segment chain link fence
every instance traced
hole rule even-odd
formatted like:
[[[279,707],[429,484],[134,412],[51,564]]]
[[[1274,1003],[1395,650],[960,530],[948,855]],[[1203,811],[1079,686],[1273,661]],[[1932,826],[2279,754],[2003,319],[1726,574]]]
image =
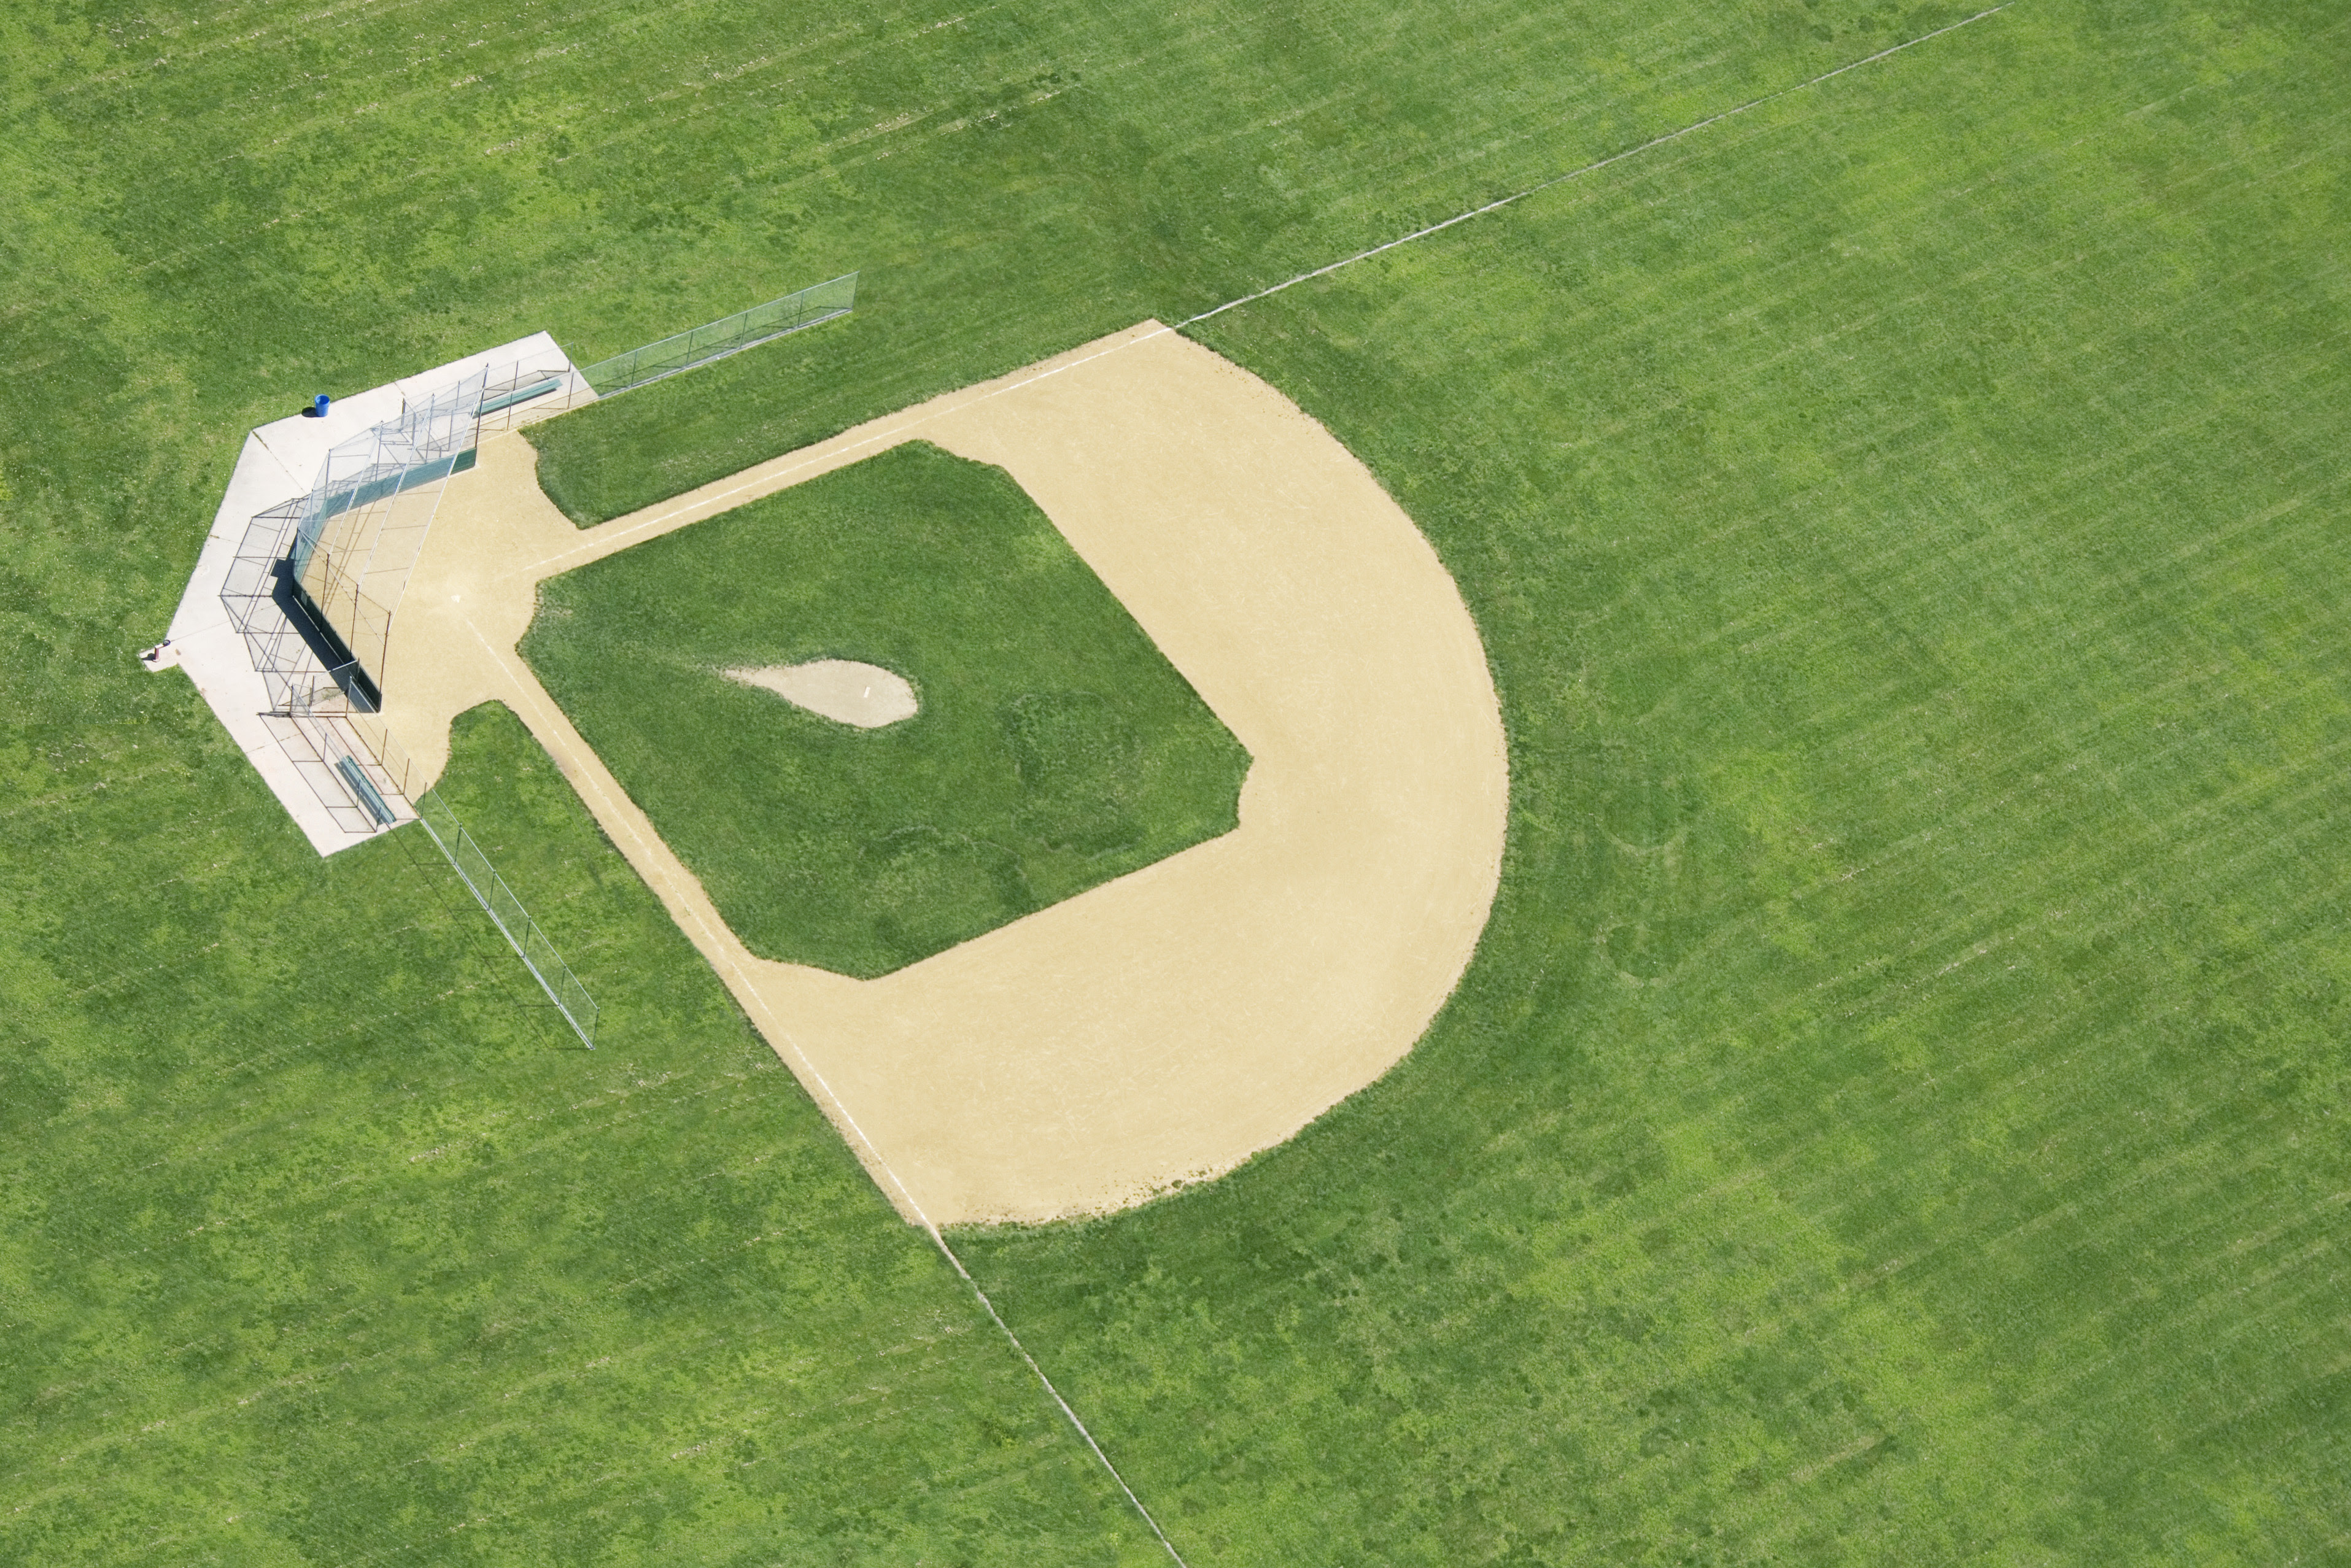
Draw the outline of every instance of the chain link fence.
[[[473,467],[481,437],[593,398],[558,350],[481,368],[328,451],[308,493],[258,511],[249,519],[219,592],[227,617],[242,635],[278,716],[302,706],[327,712],[340,695],[339,711],[371,713],[380,707],[392,619],[419,558],[446,480]]]
[[[251,515],[218,593],[230,622],[243,637],[272,706],[263,721],[339,829],[370,834],[417,820],[584,1044],[593,1050],[598,1006],[467,831],[433,789],[416,789],[415,771],[380,716],[392,619],[419,558],[445,481],[473,466],[481,438],[612,393],[650,383],[852,311],[859,275],[852,272],[578,371],[553,345],[514,361],[483,365],[328,451],[308,492]]]
[[[583,368],[580,372],[600,396],[608,396],[657,381],[851,312],[853,308],[859,274],[852,272]]]
[[[436,790],[428,788],[414,799],[417,818],[559,1010],[589,1049],[593,1050],[598,1006]]]

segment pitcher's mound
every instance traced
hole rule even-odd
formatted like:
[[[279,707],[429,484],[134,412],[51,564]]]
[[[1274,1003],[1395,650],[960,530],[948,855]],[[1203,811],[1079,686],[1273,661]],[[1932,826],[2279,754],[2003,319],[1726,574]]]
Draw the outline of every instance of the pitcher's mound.
[[[912,685],[901,676],[884,668],[856,661],[825,659],[793,665],[728,669],[722,673],[731,680],[768,690],[798,706],[840,723],[864,728],[878,728],[914,716],[919,706]]]

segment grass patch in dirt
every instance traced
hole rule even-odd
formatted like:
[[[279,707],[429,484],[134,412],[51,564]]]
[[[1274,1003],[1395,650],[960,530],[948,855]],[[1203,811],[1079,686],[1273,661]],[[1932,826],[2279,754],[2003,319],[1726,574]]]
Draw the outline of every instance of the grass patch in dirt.
[[[755,953],[864,977],[887,973],[1234,828],[1248,755],[1008,474],[914,442],[546,581],[523,651],[545,685]],[[721,673],[825,658],[852,659],[894,671],[914,685],[921,711],[889,727],[863,730],[822,717]]]

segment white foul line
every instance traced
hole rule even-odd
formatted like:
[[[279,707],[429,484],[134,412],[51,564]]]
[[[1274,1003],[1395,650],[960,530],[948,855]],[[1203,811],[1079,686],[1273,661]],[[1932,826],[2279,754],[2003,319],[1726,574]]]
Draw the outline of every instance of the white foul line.
[[[803,1083],[813,1081],[844,1125],[895,1188],[922,1228],[1015,1350],[1179,1568],[1189,1566],[1084,1423],[998,1310],[883,1155],[767,1001],[765,996],[743,971],[728,943],[710,928],[691,899],[679,900],[708,939],[710,951],[721,954],[740,985],[737,998],[747,996],[774,1028],[770,1039],[782,1038],[799,1064]],[[511,691],[535,709],[546,695],[538,684],[520,675],[468,617],[466,624]],[[604,795],[601,758],[595,768],[573,769],[574,788],[592,787],[600,797]],[[643,845],[634,822],[615,809],[612,812],[632,839]]]
[[[534,572],[579,554],[606,554],[611,539],[669,523],[688,513],[710,508],[746,490],[783,488],[778,481],[800,468],[836,461],[842,453],[869,445],[897,443],[925,423],[1031,385],[1101,358],[1264,298],[1499,210],[1542,192],[1693,134],[1728,120],[1907,50],[2010,8],[2014,0],[2003,3],[1782,89],[1778,89],[1573,170],[1348,256],[1205,310],[1170,327],[1163,325],[1092,354],[990,390],[968,400],[872,433],[861,439],[645,519],[617,534],[584,539],[580,545],[520,570]]]
[[[2008,9],[2014,0],[1999,5],[1784,89],[1771,92],[1621,152],[1342,259],[1203,311],[1172,327],[1162,326],[1108,349],[995,389],[970,401],[873,434],[849,447],[835,449],[796,467],[835,459],[841,451],[884,441],[893,443],[922,423],[1029,385],[1163,334],[1175,331],[1443,231],[1880,60]],[[819,1085],[839,1116],[890,1180],[922,1227],[1173,1560],[1184,1568],[1188,1564],[1083,1422],[1015,1333],[827,1081],[802,1051],[730,956],[729,965],[790,1046],[807,1078]],[[787,468],[714,495],[632,527],[632,533],[706,507],[743,490],[765,486],[794,469]],[[593,539],[526,570],[530,570],[601,545]],[[504,670],[495,649],[481,640]]]
[[[2002,4],[1784,89],[1779,89],[1588,164],[1334,262],[1206,310],[1177,325],[1187,326],[1311,280],[1499,209],[1535,194],[1682,138],[1752,110],[1907,49],[2009,8],[2015,0],[2003,0]]]

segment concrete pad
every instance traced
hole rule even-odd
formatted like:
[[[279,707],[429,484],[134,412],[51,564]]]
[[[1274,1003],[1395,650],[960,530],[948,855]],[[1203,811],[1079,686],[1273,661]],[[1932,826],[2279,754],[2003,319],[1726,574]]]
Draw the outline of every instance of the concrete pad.
[[[289,726],[266,723],[271,696],[219,597],[248,522],[256,513],[308,493],[329,450],[487,368],[544,366],[560,383],[558,391],[484,420],[485,431],[501,432],[594,398],[559,345],[543,331],[331,402],[324,419],[294,413],[249,433],[159,654],[146,668],[182,668],[316,850],[323,855],[371,841],[375,833],[341,827],[287,747],[303,745]],[[419,491],[416,504],[429,504],[433,497]],[[403,818],[410,814],[403,800],[394,805]]]

